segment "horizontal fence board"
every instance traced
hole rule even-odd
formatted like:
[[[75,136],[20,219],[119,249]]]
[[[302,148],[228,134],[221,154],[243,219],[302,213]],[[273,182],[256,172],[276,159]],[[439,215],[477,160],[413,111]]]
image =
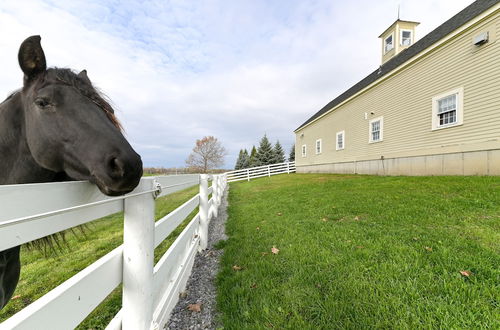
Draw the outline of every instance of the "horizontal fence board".
[[[106,326],[105,330],[121,330],[122,328],[122,321],[123,307],[114,317],[110,323]]]
[[[156,248],[178,225],[182,223],[187,216],[199,205],[199,193],[179,207],[155,223],[155,243],[154,247]]]
[[[154,179],[162,186],[162,191],[159,197],[165,196],[188,188],[199,184],[199,174],[189,174],[185,175],[158,176]]]
[[[0,251],[55,233],[111,214],[123,211],[123,200],[117,200],[98,205],[92,207],[77,209],[60,214],[18,222],[0,222]]]
[[[189,248],[193,243],[194,240],[198,240],[199,236],[195,237],[199,224],[200,218],[197,214],[193,219],[177,238],[167,251],[160,259],[154,268],[153,298],[154,306],[156,306],[164,295],[169,286],[175,279],[175,275],[179,268],[184,266],[183,265],[184,258]]]
[[[76,327],[96,307],[122,282],[123,252],[123,247],[120,246],[74,276],[13,316],[0,324],[0,329],[32,329],[49,328],[54,330],[61,329],[68,329]]]
[[[68,208],[80,205],[113,198],[102,194],[96,186],[88,182],[82,181],[74,182],[42,183],[34,184],[0,185],[0,203],[1,207],[0,218],[0,223],[5,221],[34,215],[44,213],[55,210]]]

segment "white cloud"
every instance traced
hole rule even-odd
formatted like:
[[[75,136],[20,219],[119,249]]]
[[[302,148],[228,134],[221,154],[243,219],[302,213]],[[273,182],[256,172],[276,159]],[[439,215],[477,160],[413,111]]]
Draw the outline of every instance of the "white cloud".
[[[145,165],[182,166],[197,139],[205,135],[213,135],[219,138],[230,152],[225,167],[231,168],[240,148],[250,148],[266,133],[272,142],[278,138],[288,152],[294,138],[292,131],[332,99],[375,69],[380,61],[378,34],[396,19],[398,0],[339,2],[326,1],[205,1],[163,1],[135,2],[69,1],[8,0],[0,2],[0,60],[1,66],[0,93],[6,94],[21,86],[22,77],[16,60],[19,44],[29,35],[40,34],[49,65],[72,68],[76,70],[87,69],[93,82],[111,98],[125,127],[128,139],[143,157]],[[407,0],[402,2],[401,18],[423,22],[416,31],[422,37],[472,1]]]

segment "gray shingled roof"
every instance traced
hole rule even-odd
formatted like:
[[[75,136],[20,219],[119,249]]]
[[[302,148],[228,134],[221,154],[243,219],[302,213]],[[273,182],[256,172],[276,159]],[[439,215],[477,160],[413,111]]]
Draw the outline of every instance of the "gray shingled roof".
[[[410,59],[417,55],[444,37],[475,17],[479,15],[494,5],[500,2],[500,0],[478,0],[473,3],[428,34],[417,42],[394,57],[385,63],[363,79],[327,104],[295,130],[296,131],[314,120],[349,98],[369,85],[382,77]]]

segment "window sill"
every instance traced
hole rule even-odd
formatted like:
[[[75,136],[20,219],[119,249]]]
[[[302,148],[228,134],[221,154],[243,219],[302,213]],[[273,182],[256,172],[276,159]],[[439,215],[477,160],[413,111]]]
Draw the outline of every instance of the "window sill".
[[[370,144],[376,143],[383,142],[383,140],[378,140],[376,141],[369,141],[369,145]]]
[[[451,124],[435,127],[432,128],[431,131],[436,131],[440,130],[454,127],[461,126],[464,124],[462,123],[454,123],[456,124]]]

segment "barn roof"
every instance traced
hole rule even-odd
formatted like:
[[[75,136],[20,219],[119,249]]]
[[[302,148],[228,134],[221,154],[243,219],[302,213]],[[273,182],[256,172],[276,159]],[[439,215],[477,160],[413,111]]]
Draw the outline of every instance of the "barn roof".
[[[366,87],[384,76],[404,63],[417,55],[447,35],[496,4],[500,2],[500,0],[478,0],[473,3],[448,20],[425,36],[411,46],[400,53],[385,63],[346,91],[331,101],[307,120],[294,131],[296,131],[305,126]]]

